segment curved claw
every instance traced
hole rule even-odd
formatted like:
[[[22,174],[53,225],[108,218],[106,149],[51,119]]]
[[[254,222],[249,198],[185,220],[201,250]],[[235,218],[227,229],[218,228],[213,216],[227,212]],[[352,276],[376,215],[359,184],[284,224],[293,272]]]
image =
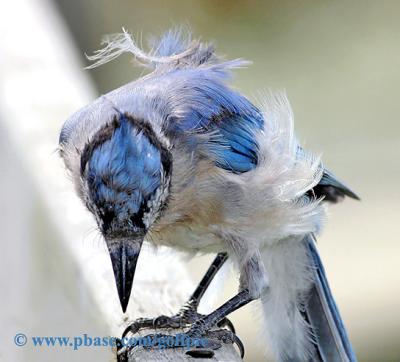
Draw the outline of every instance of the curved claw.
[[[124,331],[121,338],[124,338],[130,331],[132,334],[136,334],[140,329],[145,328],[149,328],[153,327],[153,319],[140,318],[142,319],[138,319],[128,326]]]
[[[241,359],[243,359],[245,354],[245,351],[244,346],[242,342],[237,335],[233,333],[233,336],[234,344],[235,342],[238,347],[240,352]]]
[[[209,331],[208,334],[211,335],[211,338],[216,338],[221,341],[225,343],[235,343],[238,347],[240,352],[241,358],[243,358],[245,353],[244,345],[237,335],[235,333],[228,331],[224,329],[219,330]]]
[[[135,323],[134,323],[130,325],[123,331],[122,336],[121,338],[125,338],[128,333],[131,332],[133,334],[137,333],[139,331],[140,327]]]
[[[232,333],[235,334],[236,332],[235,328],[233,324],[229,319],[225,317],[220,321],[217,324],[218,327],[225,327],[225,326],[229,328]]]
[[[122,344],[121,344],[119,339],[117,339],[117,354],[116,352],[117,358],[117,362],[127,362],[128,360],[128,351],[126,347],[122,347]]]

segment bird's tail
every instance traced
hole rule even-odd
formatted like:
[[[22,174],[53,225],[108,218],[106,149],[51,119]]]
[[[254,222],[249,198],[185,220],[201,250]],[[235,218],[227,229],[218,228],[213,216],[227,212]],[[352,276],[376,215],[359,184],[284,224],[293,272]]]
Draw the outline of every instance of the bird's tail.
[[[266,295],[262,297],[262,306],[266,324],[266,331],[273,353],[278,361],[293,362],[316,361],[331,362],[356,361],[356,357],[353,351],[343,323],[328,284],[323,266],[316,247],[314,236],[310,234],[301,241],[297,240],[287,240],[267,249],[263,254],[263,259],[270,278],[269,282],[270,287]]]

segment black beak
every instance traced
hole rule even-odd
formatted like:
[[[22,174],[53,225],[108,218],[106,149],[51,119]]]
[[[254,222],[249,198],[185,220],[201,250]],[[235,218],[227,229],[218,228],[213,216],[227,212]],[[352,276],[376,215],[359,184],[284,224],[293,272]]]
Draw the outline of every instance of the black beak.
[[[115,278],[117,288],[121,306],[124,313],[126,311],[130,296],[137,262],[143,241],[144,240],[134,240],[124,239],[122,240],[112,240],[107,242],[108,248],[110,255]]]

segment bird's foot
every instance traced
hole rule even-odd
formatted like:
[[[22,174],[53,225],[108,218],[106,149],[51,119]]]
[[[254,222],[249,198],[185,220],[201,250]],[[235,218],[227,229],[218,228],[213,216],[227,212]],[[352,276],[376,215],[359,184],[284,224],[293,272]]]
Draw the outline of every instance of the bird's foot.
[[[204,319],[205,315],[198,313],[197,310],[198,304],[189,301],[182,307],[176,316],[172,317],[173,319],[176,318],[180,319],[185,325],[194,325],[198,321]],[[220,320],[216,325],[216,326],[221,328],[226,327],[232,332],[235,333],[235,328],[233,324],[229,319],[225,317]],[[161,318],[163,317],[158,317]]]
[[[136,320],[125,329],[122,335],[122,339],[129,333],[136,334],[139,330],[147,328],[158,329],[180,329],[189,326],[194,325],[197,321],[202,319],[205,316],[197,312],[197,305],[192,303],[189,301],[184,305],[176,315],[172,316],[168,316],[162,315],[158,317],[154,318],[140,318]],[[216,323],[218,327],[228,327],[235,334],[235,329],[231,321],[227,318],[223,318],[220,322]]]
[[[187,355],[199,358],[211,358],[215,355],[213,351],[220,348],[223,343],[235,343],[239,348],[241,355],[244,355],[244,346],[240,339],[236,336],[234,327],[231,321],[227,317],[223,318],[217,323],[212,325],[203,321],[205,316],[197,312],[197,305],[188,301],[176,315],[170,317],[166,316],[160,316],[156,318],[141,318],[136,320],[126,328],[117,344],[117,354],[119,362],[127,361],[127,352],[136,346],[123,346],[122,341],[129,333],[136,334],[142,329],[152,329],[157,331],[157,329],[186,329],[190,326],[189,332],[173,335],[159,334],[150,334],[141,338],[142,340],[151,341],[148,348],[157,348],[157,340],[159,349],[163,342],[163,348],[185,348]],[[221,328],[226,327],[230,329],[211,329],[217,327]]]
[[[163,329],[170,328],[174,329],[183,328],[187,326],[192,324],[203,316],[197,312],[196,308],[191,305],[190,303],[186,303],[176,315],[172,316],[168,316],[162,315],[158,317],[154,318],[141,318],[137,319],[126,328],[122,335],[122,339],[129,333],[136,334],[139,330],[149,328],[157,330],[158,329]]]

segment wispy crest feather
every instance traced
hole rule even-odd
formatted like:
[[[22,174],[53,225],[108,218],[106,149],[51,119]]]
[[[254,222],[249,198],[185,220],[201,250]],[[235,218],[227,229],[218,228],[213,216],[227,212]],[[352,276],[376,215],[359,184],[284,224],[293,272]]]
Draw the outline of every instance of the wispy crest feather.
[[[241,59],[236,59],[229,61],[224,61],[216,55],[214,46],[210,43],[204,43],[199,40],[192,40],[191,32],[180,27],[176,27],[163,34],[160,38],[152,37],[149,42],[150,50],[146,52],[138,46],[133,36],[122,27],[122,33],[105,36],[102,42],[103,48],[95,51],[93,55],[87,55],[88,60],[94,62],[86,68],[91,69],[97,67],[117,58],[124,53],[128,53],[132,54],[137,64],[154,71],[158,70],[167,71],[172,69],[183,68],[211,67],[215,70],[226,70],[248,66],[251,62]]]

